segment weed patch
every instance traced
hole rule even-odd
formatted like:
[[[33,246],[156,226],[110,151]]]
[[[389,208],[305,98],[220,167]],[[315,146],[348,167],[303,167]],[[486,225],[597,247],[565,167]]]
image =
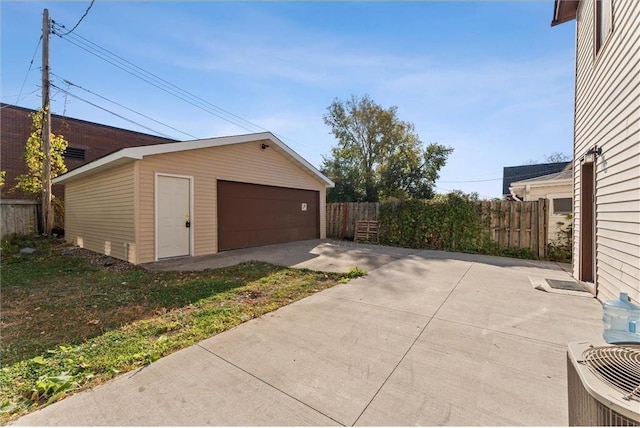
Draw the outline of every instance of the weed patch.
[[[0,371],[0,423],[4,423],[64,397],[70,393],[94,386],[121,373],[139,368],[173,352],[283,306],[363,273],[338,274],[289,269],[264,263],[248,262],[233,267],[194,273],[151,272],[75,250],[60,241],[50,239],[31,242],[37,253],[27,258],[18,254],[25,242],[2,244],[2,262],[3,308],[1,316],[3,339],[1,344],[2,364]]]

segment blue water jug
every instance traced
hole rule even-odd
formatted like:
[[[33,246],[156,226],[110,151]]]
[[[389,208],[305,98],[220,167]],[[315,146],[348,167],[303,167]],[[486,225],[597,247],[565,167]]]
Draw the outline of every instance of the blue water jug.
[[[607,301],[603,304],[603,316],[604,330],[603,337],[607,343],[612,344],[633,343],[640,344],[640,307],[629,301],[628,293],[620,292],[619,299]]]

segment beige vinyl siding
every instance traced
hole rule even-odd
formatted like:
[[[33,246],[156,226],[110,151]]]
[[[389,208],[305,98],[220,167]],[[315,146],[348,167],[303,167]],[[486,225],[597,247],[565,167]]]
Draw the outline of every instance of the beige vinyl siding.
[[[134,165],[132,163],[87,177],[81,180],[65,183],[65,239],[82,247],[100,253],[110,255],[117,258],[135,263],[135,250],[134,197]]]
[[[580,221],[580,159],[586,151],[596,145],[602,147],[603,153],[598,157],[595,170],[596,182],[596,282],[599,299],[604,300],[615,298],[620,291],[628,292],[633,301],[640,301],[640,187],[640,24],[640,1],[613,0],[613,31],[597,55],[594,51],[594,1],[580,1],[577,23],[576,96],[574,158],[575,183],[574,198],[575,209],[574,226],[575,235],[574,260],[579,260],[581,228]],[[574,264],[574,276],[579,276],[579,262]]]
[[[544,181],[531,182],[527,185],[524,183],[513,183],[512,185],[517,195],[523,195],[524,201],[536,201],[539,199],[549,199],[548,212],[547,242],[550,243],[556,241],[560,238],[559,233],[561,228],[565,228],[572,223],[572,218],[567,218],[567,214],[554,214],[553,209],[553,199],[562,198],[572,198],[572,185],[570,180],[563,184],[557,183],[548,183]],[[562,222],[563,225],[557,224]]]
[[[137,162],[139,186],[139,224],[138,247],[139,263],[155,261],[155,174],[160,173],[193,176],[194,197],[192,221],[194,240],[194,255],[212,254],[217,252],[217,180],[224,180],[320,191],[320,237],[326,237],[325,210],[325,184],[307,170],[299,166],[290,159],[272,143],[266,150],[260,148],[262,141],[245,143],[148,156]]]

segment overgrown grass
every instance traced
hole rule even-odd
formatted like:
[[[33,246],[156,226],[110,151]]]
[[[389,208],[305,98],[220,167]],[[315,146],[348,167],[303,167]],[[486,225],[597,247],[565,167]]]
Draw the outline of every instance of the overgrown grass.
[[[361,270],[353,269],[345,275],[284,268],[264,263],[250,262],[228,268],[194,273],[152,272],[136,268],[114,269],[110,266],[91,266],[84,257],[69,254],[68,247],[58,241],[43,239],[26,243],[2,243],[2,367],[0,371],[0,423],[5,423],[17,417],[63,397],[68,393],[96,385],[121,373],[139,368],[173,352],[314,293],[363,274]],[[35,255],[26,257],[18,254],[19,248],[26,244],[39,248]]]

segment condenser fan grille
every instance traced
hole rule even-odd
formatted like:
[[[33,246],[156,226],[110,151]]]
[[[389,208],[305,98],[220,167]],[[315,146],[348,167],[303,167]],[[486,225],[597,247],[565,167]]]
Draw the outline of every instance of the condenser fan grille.
[[[583,362],[590,370],[593,374],[623,394],[623,398],[630,400],[632,399],[640,401],[640,346],[630,345],[615,345],[611,346],[593,347],[584,351],[582,357]]]

